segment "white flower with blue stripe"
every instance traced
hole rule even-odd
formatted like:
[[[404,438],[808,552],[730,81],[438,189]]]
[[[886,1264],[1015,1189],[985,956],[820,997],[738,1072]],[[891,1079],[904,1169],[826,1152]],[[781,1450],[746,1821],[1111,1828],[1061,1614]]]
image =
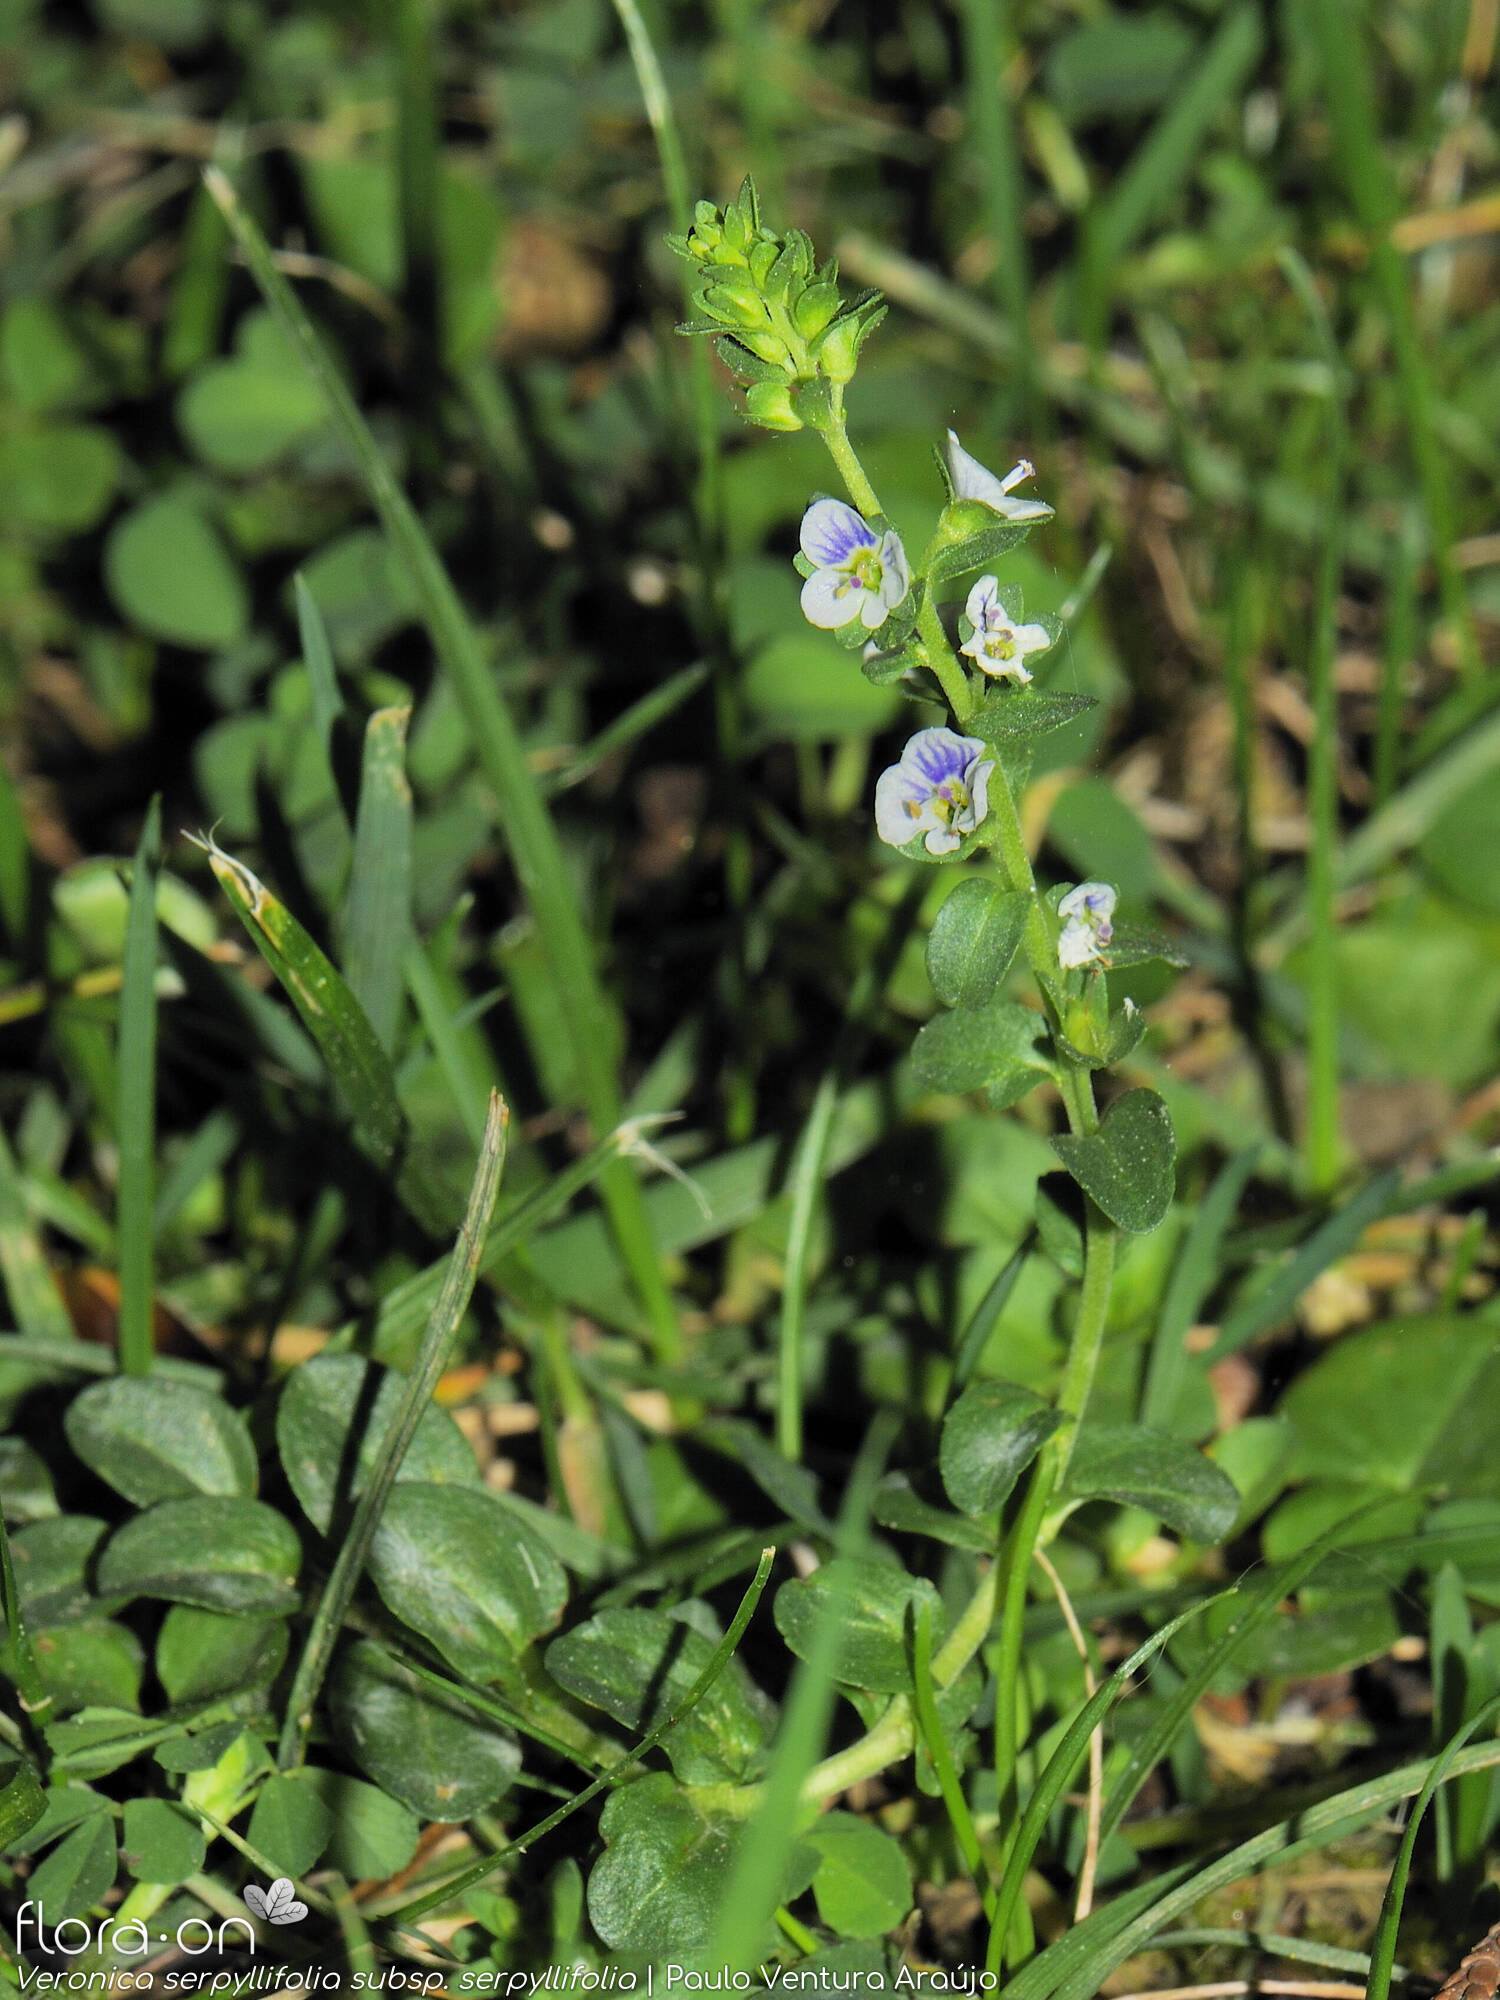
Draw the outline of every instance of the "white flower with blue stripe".
[[[973,629],[960,648],[988,676],[1011,679],[1018,685],[1029,684],[1034,676],[1024,662],[1028,654],[1045,650],[1053,643],[1050,632],[1040,623],[1018,623],[1006,609],[997,577],[982,576],[972,587],[965,605],[965,614]]]
[[[1063,924],[1058,947],[1060,965],[1067,971],[1102,963],[1113,934],[1113,915],[1117,900],[1117,891],[1106,883],[1091,881],[1078,885],[1060,900],[1057,908]]]
[[[995,767],[994,753],[985,742],[938,726],[920,731],[908,740],[899,762],[885,770],[877,782],[875,800],[877,833],[883,842],[904,849],[919,835],[925,835],[925,851],[935,856],[953,852],[986,818],[988,810],[987,786]]]
[[[811,568],[801,591],[801,608],[811,624],[823,629],[837,629],[859,619],[867,630],[876,630],[907,597],[910,586],[909,566],[900,538],[892,529],[878,534],[851,505],[826,497],[813,502],[804,513],[800,536],[801,552]]]
[[[946,461],[955,500],[978,500],[1009,522],[1019,523],[1037,522],[1051,518],[1054,510],[1046,504],[1033,499],[1013,497],[1013,488],[1036,475],[1031,461],[1019,460],[1003,478],[992,473],[962,447],[955,432],[950,428],[947,433]]]

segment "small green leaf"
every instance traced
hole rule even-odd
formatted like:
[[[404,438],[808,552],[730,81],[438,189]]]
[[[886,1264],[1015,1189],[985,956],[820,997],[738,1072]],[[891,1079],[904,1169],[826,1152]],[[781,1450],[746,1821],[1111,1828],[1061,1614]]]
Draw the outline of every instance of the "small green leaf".
[[[326,1862],[350,1880],[382,1880],[406,1867],[415,1853],[421,1829],[419,1820],[403,1805],[375,1787],[331,1769],[308,1766],[301,1775],[331,1814],[332,1826],[325,1855]]]
[[[971,1009],[983,1007],[993,998],[1007,974],[1022,939],[1031,901],[1026,891],[1007,891],[991,879],[963,879],[939,909],[927,945],[927,968],[937,997],[948,1007]]]
[[[243,636],[249,622],[250,604],[244,579],[215,530],[188,497],[168,493],[142,502],[113,526],[106,542],[104,560],[105,581],[121,615],[141,632],[186,647],[214,651],[231,645]]]
[[[511,1731],[477,1713],[457,1696],[444,1694],[418,1678],[377,1644],[362,1639],[344,1651],[330,1685],[330,1705],[336,1728],[358,1763],[382,1788],[427,1820],[460,1822],[495,1805],[512,1786],[520,1770],[520,1749]]]
[[[187,1494],[254,1495],[257,1457],[243,1418],[220,1398],[195,1386],[180,1382],[119,1376],[93,1383],[74,1398],[63,1421],[67,1437],[78,1457],[94,1472],[139,1507]]]
[[[876,1491],[872,1505],[872,1518],[880,1524],[902,1532],[920,1534],[943,1543],[986,1555],[993,1552],[995,1536],[963,1516],[932,1504],[913,1491],[905,1475],[895,1474],[887,1477]]]
[[[369,1572],[392,1615],[428,1638],[459,1672],[484,1682],[506,1672],[521,1648],[557,1623],[568,1600],[566,1574],[540,1538],[482,1488],[398,1483],[392,1490],[371,1547]]]
[[[166,1738],[157,1745],[154,1754],[156,1763],[164,1770],[175,1775],[213,1770],[245,1732],[240,1722],[230,1721],[198,1729],[189,1729]]]
[[[967,1092],[1024,1073],[1039,1082],[1049,1070],[1048,1058],[1037,1048],[1037,1038],[1047,1030],[1043,1015],[1016,1002],[1000,1000],[935,1016],[920,1029],[913,1046],[912,1063],[914,1077],[926,1089],[948,1092]]]
[[[402,964],[411,925],[413,810],[411,789],[406,775],[405,750],[410,707],[376,709],[366,726],[351,871],[342,916],[342,954],[349,984],[385,1050],[393,1051],[404,990]]]
[[[33,1872],[27,1881],[27,1893],[52,1927],[68,1918],[82,1915],[100,1902],[114,1882],[117,1857],[114,1817],[107,1813],[94,1813],[80,1823]]]
[[[830,1619],[836,1627],[833,1679],[875,1692],[909,1692],[912,1687],[908,1627],[914,1605],[924,1599],[931,1605],[935,1635],[939,1635],[945,1619],[933,1584],[872,1560],[838,1558],[818,1568],[809,1579],[789,1581],[780,1588],[774,1604],[775,1621],[789,1648],[801,1659],[810,1657],[820,1625]]]
[[[700,1808],[667,1773],[656,1773],[615,1790],[601,1816],[600,1829],[607,1849],[591,1871],[587,1894],[589,1918],[610,1950],[638,1952],[655,1961],[678,1960],[708,1945],[729,1880],[744,1822]]]
[[[993,691],[985,697],[965,726],[971,733],[996,747],[1059,729],[1099,704],[1095,697],[1074,693],[1025,688]]]
[[[909,1865],[898,1843],[871,1823],[847,1812],[833,1811],[818,1818],[804,1837],[821,1856],[811,1885],[821,1920],[828,1928],[845,1937],[874,1938],[889,1932],[905,1918],[913,1902]]]
[[[551,1643],[546,1652],[547,1671],[572,1695],[608,1713],[635,1734],[644,1734],[679,1706],[713,1656],[714,1643],[680,1618],[658,1610],[608,1608]],[[759,1773],[773,1709],[736,1660],[731,1662],[691,1713],[661,1740],[677,1774],[684,1783],[746,1782]]]
[[[1058,1413],[1033,1392],[1016,1384],[994,1380],[972,1382],[949,1411],[943,1423],[939,1462],[943,1483],[954,1505],[968,1515],[989,1514],[1003,1503],[1019,1477],[1061,1421]]]
[[[356,1355],[324,1352],[302,1365],[291,1375],[281,1395],[276,1418],[277,1445],[286,1476],[309,1519],[326,1535],[338,1504],[346,1514],[365,1487],[406,1386],[404,1376]],[[430,1404],[423,1413],[396,1476],[398,1482],[478,1486],[480,1477],[473,1451],[451,1416]],[[359,1427],[357,1450],[352,1447],[350,1434],[357,1420]]]
[[[88,1572],[93,1554],[107,1530],[105,1522],[83,1515],[62,1515],[42,1520],[18,1531],[11,1539],[11,1551],[22,1615],[30,1630],[68,1623],[95,1614],[100,1608],[89,1587]]]
[[[248,1827],[248,1840],[282,1873],[295,1880],[306,1874],[322,1855],[333,1830],[334,1816],[306,1772],[280,1773],[267,1779],[257,1796]]]
[[[254,1499],[203,1496],[163,1501],[127,1523],[112,1536],[97,1559],[99,1589],[108,1594],[155,1597],[221,1611],[268,1612],[291,1610],[297,1604],[296,1581],[302,1552],[295,1531],[278,1511]]]
[[[36,1771],[28,1760],[16,1760],[0,1777],[0,1851],[9,1854],[17,1852],[17,1843],[39,1826],[46,1816],[49,1796],[43,1792]]]
[[[136,1798],[125,1803],[122,1858],[129,1873],[142,1882],[172,1886],[185,1880],[201,1867],[206,1850],[202,1824],[179,1804],[152,1798]]]
[[[139,1640],[128,1628],[107,1619],[83,1621],[37,1632],[34,1640],[37,1664],[47,1691],[54,1697],[54,1715],[94,1705],[127,1708],[138,1707],[144,1652]]]
[[[1174,1191],[1175,1139],[1167,1106],[1155,1092],[1142,1089],[1130,1091],[1110,1105],[1097,1134],[1083,1136],[1057,1135],[1050,1143],[1066,1168],[1111,1221],[1130,1233],[1147,1233],[1157,1227],[1167,1213]]]
[[[22,1439],[15,1437],[0,1438],[0,1508],[7,1525],[18,1527],[58,1515],[59,1509],[50,1473],[40,1455]]]
[[[1079,1432],[1068,1467],[1065,1490],[1074,1497],[1104,1497],[1143,1508],[1193,1540],[1213,1544],[1223,1539],[1232,1530],[1239,1512],[1239,1495],[1231,1480],[1215,1463],[1181,1439],[1135,1425],[1087,1425]]]
[[[989,565],[1021,544],[1030,532],[1030,524],[997,522],[948,543],[936,552],[929,567],[928,582],[931,589],[977,568]],[[973,503],[958,502],[958,507],[963,508]]]
[[[1178,968],[1186,967],[1190,962],[1177,943],[1165,933],[1151,926],[1127,921],[1113,923],[1111,939],[1106,956],[1110,969],[1121,969],[1160,960]]]
[[[289,1640],[283,1619],[230,1614],[177,1603],[167,1611],[158,1636],[155,1655],[155,1671],[169,1700],[176,1706],[270,1685],[284,1662]]]
[[[54,1783],[41,1794],[41,1810],[24,1828],[0,1841],[0,1848],[9,1856],[24,1856],[37,1852],[95,1813],[110,1813],[110,1801],[83,1784]],[[7,1784],[16,1784],[22,1780],[27,1766],[22,1764],[16,1767]]]

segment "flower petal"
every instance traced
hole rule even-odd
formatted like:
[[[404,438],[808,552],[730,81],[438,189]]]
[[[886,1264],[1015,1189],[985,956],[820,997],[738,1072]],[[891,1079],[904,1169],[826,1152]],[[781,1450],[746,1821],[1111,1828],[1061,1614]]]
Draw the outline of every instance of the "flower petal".
[[[1059,915],[1067,922],[1108,923],[1112,918],[1117,901],[1117,892],[1112,885],[1098,881],[1088,881],[1078,885],[1060,900],[1058,907]]]
[[[825,498],[811,503],[803,517],[800,533],[800,546],[805,556],[820,568],[843,566],[858,551],[875,548],[880,539],[853,507],[837,499]]]
[[[1022,655],[1047,649],[1054,642],[1046,627],[1034,622],[1012,628],[1012,642],[1018,653]]]
[[[955,432],[950,429],[947,434],[947,463],[956,498],[978,500],[1006,519],[1015,522],[1036,521],[1052,517],[1053,509],[1041,501],[1011,498],[1010,489],[1015,483],[1033,474],[1029,461],[1022,460],[1001,480],[962,448]]]
[[[1069,922],[1064,928],[1059,938],[1058,953],[1060,967],[1066,970],[1077,969],[1097,961],[1099,957],[1098,942],[1089,926],[1081,922]]]
[[[930,795],[927,788],[918,781],[915,785],[912,776],[901,764],[886,768],[877,781],[875,795],[876,830],[881,841],[903,848],[921,831],[933,823],[929,809]]]
[[[803,584],[800,599],[802,611],[811,624],[822,629],[836,629],[848,624],[861,614],[862,602],[870,596],[859,582],[836,568],[826,567],[817,570]]]

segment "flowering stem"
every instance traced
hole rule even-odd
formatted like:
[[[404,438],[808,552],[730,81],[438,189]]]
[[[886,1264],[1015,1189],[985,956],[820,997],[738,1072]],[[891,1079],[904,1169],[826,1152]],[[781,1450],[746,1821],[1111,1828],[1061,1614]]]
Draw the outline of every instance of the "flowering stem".
[[[819,426],[819,431],[836,465],[854,504],[863,516],[884,518],[877,495],[848,437],[843,405],[842,384],[830,387],[828,419]]]
[[[918,628],[924,642],[926,659],[939,681],[957,722],[963,728],[972,717],[976,703],[971,688],[949,645],[936,605],[929,591],[925,591],[918,616]]]

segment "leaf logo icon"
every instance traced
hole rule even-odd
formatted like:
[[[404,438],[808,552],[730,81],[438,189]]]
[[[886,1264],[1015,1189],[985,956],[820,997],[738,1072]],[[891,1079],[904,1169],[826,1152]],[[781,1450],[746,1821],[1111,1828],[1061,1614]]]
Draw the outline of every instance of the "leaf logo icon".
[[[275,1879],[267,1891],[252,1883],[243,1890],[243,1900],[253,1914],[272,1924],[282,1925],[300,1922],[308,1913],[308,1906],[296,1897],[294,1886],[290,1878]]]

